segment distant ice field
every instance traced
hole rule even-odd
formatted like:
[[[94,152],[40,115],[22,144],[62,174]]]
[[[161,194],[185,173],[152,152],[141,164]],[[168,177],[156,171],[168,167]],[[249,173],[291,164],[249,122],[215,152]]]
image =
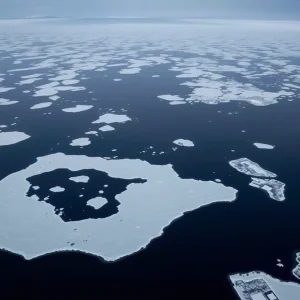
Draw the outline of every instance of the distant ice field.
[[[254,220],[261,206],[291,205],[298,186],[294,179],[300,170],[297,150],[300,125],[298,119],[300,88],[300,22],[199,20],[124,22],[113,21],[51,20],[0,20],[0,206],[0,248],[19,254],[28,259],[55,252],[75,250],[99,256],[108,261],[115,261],[143,250],[156,238],[163,239],[164,231],[175,222],[188,217],[187,212],[201,210],[208,206],[217,208],[222,204],[232,207],[244,201],[247,209],[234,217],[241,219],[251,211]],[[273,224],[278,216],[270,217],[275,210],[270,209],[270,215],[264,216]],[[288,230],[288,222],[282,221],[282,231]],[[218,222],[217,217],[210,219],[211,224]],[[291,239],[290,243],[296,248],[297,241]]]

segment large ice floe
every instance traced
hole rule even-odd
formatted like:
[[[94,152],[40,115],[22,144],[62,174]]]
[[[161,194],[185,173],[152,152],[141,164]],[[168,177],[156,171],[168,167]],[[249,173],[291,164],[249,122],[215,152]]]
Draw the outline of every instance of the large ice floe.
[[[239,159],[230,161],[229,164],[238,171],[247,175],[252,176],[252,180],[249,185],[253,187],[261,189],[267,192],[270,197],[271,198],[278,201],[284,201],[285,199],[284,193],[285,189],[285,184],[277,180],[273,179],[267,179],[270,178],[274,178],[278,176],[275,173],[265,170],[256,163],[246,158],[241,158]],[[264,178],[254,178],[256,177],[266,177]]]
[[[11,145],[21,142],[29,138],[30,138],[30,136],[22,132],[14,131],[12,132],[0,132],[0,146],[4,146]]]
[[[261,177],[274,177],[278,176],[276,174],[266,170],[261,167],[256,163],[252,161],[247,158],[241,158],[239,159],[230,161],[229,164],[238,171],[247,175]]]
[[[262,300],[266,299],[271,300],[298,300],[300,293],[300,285],[295,283],[289,282],[285,282],[272,277],[266,273],[260,272],[249,272],[251,273],[239,274],[234,274],[229,277],[234,289],[239,297],[240,300]]]
[[[272,179],[252,178],[252,180],[250,184],[250,186],[262,189],[266,191],[272,199],[279,201],[284,201],[285,199],[284,192],[285,188],[285,184],[277,180],[273,179]]]
[[[27,260],[51,252],[74,249],[100,256],[106,260],[112,261],[131,254],[145,247],[152,239],[161,235],[165,227],[188,211],[217,202],[230,202],[235,200],[237,191],[230,187],[226,187],[222,184],[211,181],[206,182],[189,179],[181,179],[173,169],[171,165],[152,165],[145,161],[125,159],[119,160],[107,160],[100,157],[75,156],[58,153],[38,158],[36,162],[24,169],[8,176],[0,182],[0,189],[2,209],[0,211],[0,247],[23,255]],[[120,204],[118,213],[108,218],[102,219],[86,219],[82,221],[68,222],[63,222],[59,215],[55,214],[51,205],[43,201],[37,201],[36,195],[29,198],[27,194],[31,186],[27,179],[35,175],[53,171],[57,169],[67,169],[74,172],[84,170],[91,169],[107,173],[110,177],[126,179],[142,179],[147,181],[143,184],[139,183],[130,184],[126,191],[116,196]],[[88,203],[95,206],[99,201],[94,200]],[[68,242],[74,243],[74,247],[69,246]]]

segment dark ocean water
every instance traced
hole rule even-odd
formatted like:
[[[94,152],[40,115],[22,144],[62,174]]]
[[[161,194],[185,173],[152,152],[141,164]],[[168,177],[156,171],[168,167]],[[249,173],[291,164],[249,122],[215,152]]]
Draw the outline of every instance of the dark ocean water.
[[[2,250],[0,257],[2,279],[0,285],[11,294],[11,298],[22,290],[23,294],[41,292],[42,299],[53,294],[60,299],[64,290],[68,290],[67,298],[83,293],[82,299],[97,299],[136,296],[140,298],[158,298],[237,299],[227,275],[234,273],[261,270],[279,279],[295,281],[291,271],[295,264],[295,253],[300,250],[300,217],[299,181],[300,165],[299,155],[300,147],[300,99],[296,96],[291,103],[287,100],[265,107],[258,107],[239,101],[216,105],[201,104],[170,106],[167,101],[160,101],[156,95],[171,93],[185,97],[189,91],[188,87],[178,85],[179,79],[169,75],[168,66],[143,69],[140,74],[128,76],[116,75],[113,67],[102,75],[87,72],[88,79],[79,83],[95,93],[89,95],[86,91],[72,92],[61,92],[62,98],[45,111],[53,114],[43,115],[44,110],[28,110],[33,104],[47,101],[24,94],[19,88],[6,93],[7,98],[20,101],[19,105],[1,106],[1,124],[17,123],[11,129],[25,132],[31,136],[27,141],[0,149],[0,179],[35,162],[37,157],[59,152],[67,154],[83,154],[89,156],[111,156],[111,149],[117,149],[118,158],[139,158],[154,164],[162,165],[171,163],[180,177],[207,180],[221,179],[224,185],[234,187],[239,191],[237,200],[232,203],[216,203],[187,213],[164,230],[163,236],[155,239],[142,251],[113,263],[107,263],[96,257],[76,252],[54,253],[28,261],[17,255]],[[249,187],[250,177],[239,173],[228,165],[228,161],[242,157],[246,157],[278,175],[278,179],[286,184],[286,202],[277,202],[270,199],[265,192]],[[134,121],[114,126],[117,130],[101,137],[90,136],[91,146],[81,148],[68,146],[72,140],[83,136],[86,131],[98,129],[90,123],[110,109],[120,114],[122,109],[128,109],[126,113]],[[66,114],[60,110],[75,104],[93,104],[94,109],[77,114]],[[61,171],[34,179],[45,189],[49,189],[49,181],[62,177],[70,177]],[[172,151],[172,142],[180,137],[194,141],[195,147]],[[274,150],[266,151],[254,147],[253,142],[263,142],[276,146]],[[80,208],[73,207],[69,214],[75,219],[85,218]],[[152,151],[139,153],[152,145],[155,152],[166,151],[165,155],[152,155]],[[9,86],[19,80],[12,76],[7,76],[5,84]],[[100,185],[110,179],[98,174],[95,179]],[[93,187],[85,192],[85,198],[95,197]],[[277,259],[283,260],[284,268],[276,267]],[[115,184],[121,191],[126,184],[120,182]],[[120,83],[111,80],[116,78],[124,78]],[[155,74],[160,74],[161,78],[151,78]],[[113,198],[114,190],[107,192]],[[48,82],[38,81],[37,86]]]

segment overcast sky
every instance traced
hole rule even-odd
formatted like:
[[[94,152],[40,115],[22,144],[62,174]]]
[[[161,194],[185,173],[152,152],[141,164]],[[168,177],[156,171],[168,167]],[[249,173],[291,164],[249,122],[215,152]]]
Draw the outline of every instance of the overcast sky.
[[[51,15],[62,17],[103,17],[109,16],[132,17],[147,17],[151,16],[156,17],[170,17],[174,16],[183,17],[210,17],[273,18],[281,18],[300,19],[300,0],[0,0],[0,17],[8,18],[12,17],[41,16]]]

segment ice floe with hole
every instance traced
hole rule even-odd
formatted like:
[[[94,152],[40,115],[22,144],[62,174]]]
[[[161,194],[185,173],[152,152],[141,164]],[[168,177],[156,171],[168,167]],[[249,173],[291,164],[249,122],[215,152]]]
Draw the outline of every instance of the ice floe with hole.
[[[92,108],[94,106],[92,105],[76,105],[75,107],[67,108],[62,109],[62,111],[69,113],[76,113],[88,110]]]
[[[107,203],[107,199],[106,199],[102,197],[95,197],[97,198],[90,199],[87,203],[87,205],[92,207],[96,209],[100,209],[102,207]]]
[[[68,179],[77,183],[87,183],[89,181],[89,177],[87,176],[82,175],[82,176],[71,177]]]
[[[109,125],[106,125],[98,129],[101,131],[104,132],[114,131],[115,129],[115,128]]]
[[[249,272],[251,273],[238,274],[230,275],[229,278],[233,285],[233,287],[241,300],[251,299],[260,300],[266,299],[273,300],[286,300],[298,300],[300,293],[300,285],[296,283],[289,282],[285,282],[278,279],[274,278],[267,274],[263,272]]]
[[[278,176],[276,174],[266,170],[261,167],[256,163],[252,161],[247,158],[241,158],[239,159],[230,161],[229,163],[231,167],[232,167],[238,171],[245,174],[250,176],[263,177],[269,177],[273,178]]]
[[[89,138],[77,138],[79,139],[75,139],[69,144],[72,146],[78,147],[87,146],[91,144],[91,140],[90,142]]]
[[[4,106],[16,104],[20,101],[15,101],[2,98],[0,98],[0,105],[2,106]]]
[[[179,146],[190,147],[194,147],[194,143],[192,141],[183,139],[178,139],[174,141],[173,142],[173,143]]]
[[[146,161],[126,159],[116,160],[107,160],[100,157],[89,157],[81,155],[67,155],[59,153],[37,158],[36,162],[24,169],[9,175],[0,182],[0,189],[2,209],[0,211],[0,230],[1,236],[0,247],[9,251],[20,254],[27,259],[58,251],[77,250],[103,257],[106,261],[113,261],[136,252],[147,246],[151,240],[162,235],[163,229],[186,212],[194,210],[206,205],[218,202],[233,202],[236,198],[237,190],[212,181],[200,181],[192,179],[181,179],[171,165],[152,165]],[[145,183],[128,185],[126,191],[116,196],[116,200],[120,202],[119,212],[109,218],[89,219],[73,222],[63,222],[48,203],[41,201],[37,201],[36,197],[28,198],[27,193],[31,186],[27,179],[37,174],[51,172],[58,169],[67,169],[73,172],[83,170],[92,169],[107,173],[110,177],[124,179],[144,179]],[[70,247],[70,242],[74,243],[74,247]]]
[[[273,179],[252,178],[251,178],[252,180],[250,184],[249,185],[266,191],[270,197],[271,198],[278,201],[284,201],[285,199],[284,190],[285,192],[285,184],[277,180]]]
[[[45,102],[41,103],[34,105],[31,107],[29,108],[33,110],[37,109],[40,109],[49,107],[54,103],[50,102]]]
[[[274,147],[276,146],[267,144],[259,143],[254,143],[254,146],[260,149],[265,149],[270,150],[276,148]]]
[[[125,115],[121,115],[108,113],[99,117],[99,119],[91,123],[95,124],[104,123],[108,124],[119,123],[124,123],[128,121],[132,121],[132,119]]]
[[[0,146],[4,146],[11,145],[21,142],[28,139],[30,136],[22,132],[14,131],[12,132],[0,132]]]

